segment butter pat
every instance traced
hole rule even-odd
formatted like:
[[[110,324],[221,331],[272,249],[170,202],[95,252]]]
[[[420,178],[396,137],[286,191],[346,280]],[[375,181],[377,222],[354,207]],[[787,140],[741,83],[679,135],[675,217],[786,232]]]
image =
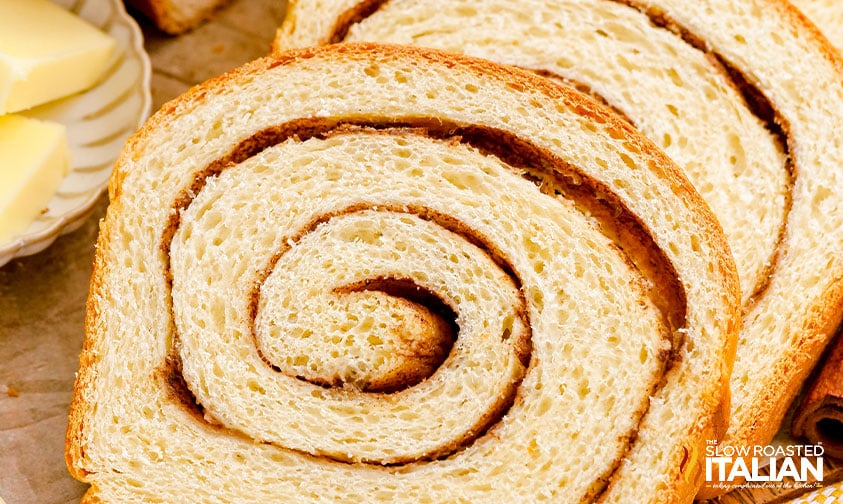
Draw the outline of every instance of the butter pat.
[[[0,244],[7,242],[27,228],[46,207],[69,168],[69,158],[65,127],[58,123],[35,120],[18,115],[0,116]]]
[[[84,20],[46,0],[0,0],[0,114],[19,111],[84,90],[92,86],[103,73],[116,46],[115,40]]]

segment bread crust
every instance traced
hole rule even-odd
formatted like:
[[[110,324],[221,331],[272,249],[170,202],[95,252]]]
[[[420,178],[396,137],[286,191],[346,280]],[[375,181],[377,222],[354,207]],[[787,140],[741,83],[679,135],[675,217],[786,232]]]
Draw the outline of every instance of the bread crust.
[[[80,369],[74,389],[66,446],[67,465],[74,476],[83,481],[91,481],[91,461],[86,452],[86,419],[94,416],[97,375],[105,370],[100,369],[101,355],[107,351],[108,327],[104,327],[102,314],[107,296],[110,265],[119,258],[112,246],[116,241],[111,223],[115,215],[131,211],[123,205],[124,184],[131,171],[132,161],[144,157],[153,146],[154,132],[173,118],[189,114],[205,103],[210,103],[229,86],[282,66],[292,66],[312,58],[333,58],[363,61],[369,58],[411,60],[416,64],[443,67],[459,66],[460,71],[481,75],[494,74],[495,78],[512,86],[527,87],[555,102],[561,102],[576,109],[578,113],[627,137],[631,147],[653,160],[650,170],[673,189],[673,193],[689,208],[707,209],[706,205],[681,172],[659,149],[641,137],[631,126],[595,101],[571,93],[557,84],[524,71],[495,65],[483,60],[416,48],[362,43],[328,47],[312,47],[254,61],[193,88],[182,96],[166,104],[136,133],[130,138],[117,163],[109,186],[110,205],[99,235],[87,308],[85,344],[80,359]],[[690,450],[702,451],[706,440],[722,431],[728,411],[728,377],[732,365],[739,321],[739,301],[737,275],[719,224],[708,210],[692,213],[695,220],[690,224],[701,231],[701,238],[714,253],[711,267],[722,281],[722,306],[725,312],[718,316],[727,323],[720,336],[723,348],[717,361],[719,368],[708,371],[717,378],[699,393],[709,412],[697,425],[698,431],[687,433]],[[694,467],[681,465],[688,457],[689,447],[675,446],[671,458],[677,462],[670,477],[675,485],[659,489],[662,493],[654,500],[660,502],[689,502],[701,483],[697,477],[688,475],[701,470],[700,462]],[[86,498],[98,499],[92,490]]]

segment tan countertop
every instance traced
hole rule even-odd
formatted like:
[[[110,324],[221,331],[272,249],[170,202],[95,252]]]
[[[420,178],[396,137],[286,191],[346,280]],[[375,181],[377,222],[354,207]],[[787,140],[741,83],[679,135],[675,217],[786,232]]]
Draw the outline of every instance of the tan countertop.
[[[63,448],[68,408],[84,334],[84,314],[99,219],[104,216],[108,200],[104,195],[78,230],[60,238],[46,250],[35,255],[14,260],[0,268],[0,423],[0,500],[10,504],[77,503],[87,487],[69,476],[65,465]],[[274,31],[282,18],[286,3],[282,0],[237,0],[224,9],[213,21],[179,37],[164,36],[139,19],[153,66],[152,86],[153,110],[190,86],[267,53]]]

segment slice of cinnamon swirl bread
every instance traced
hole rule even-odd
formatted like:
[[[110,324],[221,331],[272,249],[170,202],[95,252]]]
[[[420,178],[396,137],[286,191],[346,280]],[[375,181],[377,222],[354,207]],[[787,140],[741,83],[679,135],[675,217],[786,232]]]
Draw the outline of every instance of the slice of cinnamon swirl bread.
[[[535,502],[545,498],[560,502],[690,502],[700,485],[703,446],[725,430],[728,375],[739,322],[740,303],[736,270],[718,222],[678,168],[650,142],[598,101],[529,73],[479,60],[419,48],[348,44],[301,50],[259,60],[197,87],[164,107],[131,139],[116,166],[110,189],[111,203],[101,229],[88,310],[87,333],[68,429],[67,460],[73,475],[90,484],[89,501],[240,502]]]
[[[527,0],[517,3],[504,0],[392,1],[295,0],[276,39],[277,48],[349,40],[370,40],[430,46],[470,54],[526,68],[591,92],[616,109],[680,165],[723,224],[741,279],[744,319],[732,382],[733,414],[726,443],[738,446],[765,445],[776,432],[787,408],[840,321],[843,290],[843,184],[840,180],[843,154],[839,131],[843,131],[843,64],[825,40],[784,0],[708,0],[689,2],[678,0]]]

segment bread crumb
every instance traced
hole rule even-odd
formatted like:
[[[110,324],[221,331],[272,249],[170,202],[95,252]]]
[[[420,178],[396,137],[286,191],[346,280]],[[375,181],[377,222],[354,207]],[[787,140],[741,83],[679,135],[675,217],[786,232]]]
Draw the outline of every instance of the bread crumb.
[[[225,45],[223,44],[215,44],[212,48],[212,52],[215,54],[221,54],[225,49]]]
[[[7,385],[7,395],[10,397],[18,397],[20,396],[20,392],[15,388],[9,385]]]

